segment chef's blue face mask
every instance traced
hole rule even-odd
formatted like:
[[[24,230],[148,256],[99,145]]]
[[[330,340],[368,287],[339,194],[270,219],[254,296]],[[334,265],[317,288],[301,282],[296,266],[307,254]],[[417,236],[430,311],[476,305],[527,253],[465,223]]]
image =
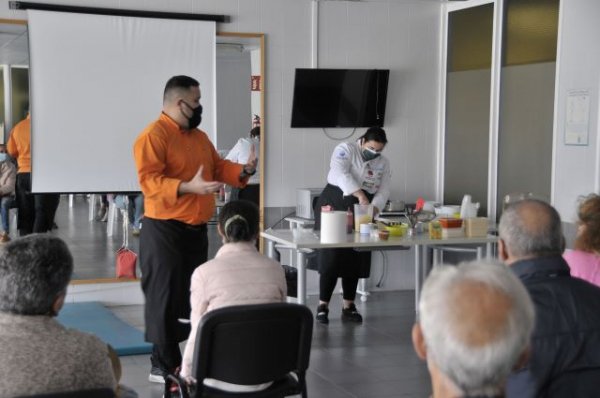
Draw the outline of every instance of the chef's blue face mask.
[[[381,155],[380,152],[378,152],[372,149],[368,148],[363,148],[362,152],[362,156],[365,161],[369,161],[374,159],[380,156]]]
[[[0,162],[3,162],[7,160],[7,154],[5,153],[0,152]]]
[[[202,118],[202,111],[203,109],[201,105],[197,105],[199,106],[195,108],[192,107],[184,101],[182,101],[188,108],[192,110],[192,116],[188,117],[188,128],[191,129],[198,127],[201,122]]]

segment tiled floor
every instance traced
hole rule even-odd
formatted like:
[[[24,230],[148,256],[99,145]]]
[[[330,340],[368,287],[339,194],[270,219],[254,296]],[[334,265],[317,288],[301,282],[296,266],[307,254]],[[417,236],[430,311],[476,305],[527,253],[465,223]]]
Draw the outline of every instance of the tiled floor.
[[[426,366],[416,356],[412,348],[410,334],[414,318],[414,291],[373,293],[366,303],[357,302],[357,306],[366,319],[362,325],[342,324],[339,318],[341,305],[339,295],[335,296],[331,305],[330,322],[328,326],[315,324],[308,380],[309,397],[344,398],[427,397],[431,391]],[[87,203],[79,196],[74,207],[69,209],[67,199],[63,198],[56,220],[59,228],[55,233],[67,241],[73,253],[76,264],[76,278],[112,277],[114,273],[114,252],[121,246],[122,234],[120,227],[112,238],[106,238],[106,223],[88,221]],[[123,372],[122,383],[136,390],[141,398],[162,397],[162,386],[148,382],[149,355],[121,357]],[[143,330],[143,306],[119,306],[111,308],[117,315],[130,324]],[[214,230],[209,237],[211,248],[209,256],[213,256],[219,243]],[[309,300],[309,308],[316,308],[317,298],[312,296]],[[129,238],[135,249],[137,244],[136,238]]]
[[[76,195],[73,207],[69,207],[68,196],[63,195],[55,218],[58,228],[53,233],[65,240],[69,246],[73,255],[75,265],[73,279],[77,280],[84,279],[91,279],[114,278],[115,274],[115,252],[123,245],[122,218],[119,214],[114,230],[114,234],[110,237],[107,236],[107,223],[99,221],[89,221],[88,208],[88,202],[85,195]],[[209,258],[213,257],[220,245],[220,240],[217,236],[216,226],[209,226]],[[131,249],[138,253],[138,238],[134,237],[129,230],[129,244]]]

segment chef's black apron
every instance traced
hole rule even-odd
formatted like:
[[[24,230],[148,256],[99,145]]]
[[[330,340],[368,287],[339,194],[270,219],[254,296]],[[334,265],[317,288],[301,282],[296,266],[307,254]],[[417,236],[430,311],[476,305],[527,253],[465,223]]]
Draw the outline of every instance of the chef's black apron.
[[[317,270],[321,273],[334,270],[338,277],[351,278],[367,278],[370,276],[371,252],[358,252],[350,248],[337,248],[335,249],[318,249],[315,257],[310,258],[308,264],[309,269]],[[316,201],[314,208],[315,224],[314,230],[320,230],[321,207],[328,205],[332,206],[333,210],[342,211],[346,211],[349,209],[354,213],[354,204],[358,204],[358,198],[351,195],[345,196],[340,188],[328,183]],[[370,202],[374,195],[364,191]]]

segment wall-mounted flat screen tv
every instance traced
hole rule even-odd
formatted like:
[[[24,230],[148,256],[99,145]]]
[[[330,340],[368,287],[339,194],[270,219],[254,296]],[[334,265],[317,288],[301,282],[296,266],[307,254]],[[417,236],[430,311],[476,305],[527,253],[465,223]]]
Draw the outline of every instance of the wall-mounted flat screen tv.
[[[303,128],[320,127],[360,127],[383,126],[384,121],[389,74],[389,70],[339,69],[296,69],[291,122],[291,127]]]

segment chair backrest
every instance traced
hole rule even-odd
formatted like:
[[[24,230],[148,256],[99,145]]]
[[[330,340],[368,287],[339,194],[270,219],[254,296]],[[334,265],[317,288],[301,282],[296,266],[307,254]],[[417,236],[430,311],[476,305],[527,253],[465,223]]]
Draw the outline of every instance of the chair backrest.
[[[207,377],[235,384],[251,385],[264,383],[280,379],[290,372],[296,372],[303,377],[309,363],[313,324],[313,317],[311,312],[306,306],[286,303],[264,304],[225,307],[207,313],[202,319],[199,326],[195,348],[193,373],[199,384]]]
[[[114,390],[107,388],[100,388],[96,389],[91,389],[74,391],[58,393],[54,393],[31,395],[25,395],[17,398],[78,398],[82,397],[89,398],[112,398],[116,397]]]

